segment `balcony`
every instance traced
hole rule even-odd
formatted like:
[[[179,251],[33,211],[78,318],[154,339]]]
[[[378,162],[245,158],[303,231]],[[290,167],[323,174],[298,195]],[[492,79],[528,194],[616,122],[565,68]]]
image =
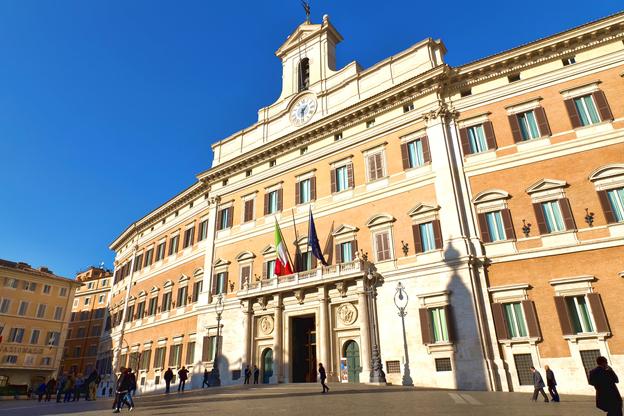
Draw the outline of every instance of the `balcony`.
[[[284,292],[295,289],[300,289],[308,287],[314,287],[323,284],[335,283],[356,278],[363,276],[365,268],[363,260],[357,259],[350,262],[342,263],[335,265],[322,266],[312,270],[304,271],[288,275],[259,280],[255,282],[243,284],[243,288],[236,293],[237,297],[242,298],[247,298],[270,293]]]

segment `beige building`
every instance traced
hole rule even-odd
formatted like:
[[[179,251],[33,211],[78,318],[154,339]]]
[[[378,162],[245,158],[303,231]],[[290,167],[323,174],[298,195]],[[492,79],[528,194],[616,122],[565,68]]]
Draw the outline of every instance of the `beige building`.
[[[258,110],[258,122],[214,144],[212,167],[199,175],[193,185],[126,229],[110,246],[117,254],[112,296],[114,369],[124,364],[139,368],[142,391],[162,388],[162,369],[190,365],[197,387],[204,368],[212,369],[217,354],[222,383],[241,383],[241,371],[248,365],[258,365],[265,383],[316,381],[316,363],[323,362],[332,381],[370,382],[372,370],[383,369],[388,382],[431,387],[491,390],[528,390],[529,367],[549,364],[559,376],[562,393],[590,393],[584,373],[598,353],[608,356],[616,369],[624,370],[623,341],[614,329],[622,326],[617,299],[622,290],[624,230],[624,14],[618,14],[463,66],[451,67],[444,62],[445,48],[440,40],[427,39],[365,70],[356,62],[335,68],[336,45],[343,39],[326,15],[320,24],[302,23],[275,52],[282,63],[282,90],[277,102]],[[298,269],[289,276],[274,276],[276,221]],[[310,252],[308,230],[311,210],[328,266],[321,265]],[[407,296],[405,333],[395,305],[399,286]],[[222,298],[224,308],[218,328],[216,309]]]
[[[55,275],[45,267],[35,269],[25,263],[18,263],[0,259],[0,334],[2,338],[0,344],[0,385],[27,385],[35,387],[42,381],[56,377],[62,358],[62,349],[65,342],[75,290],[81,283]]]

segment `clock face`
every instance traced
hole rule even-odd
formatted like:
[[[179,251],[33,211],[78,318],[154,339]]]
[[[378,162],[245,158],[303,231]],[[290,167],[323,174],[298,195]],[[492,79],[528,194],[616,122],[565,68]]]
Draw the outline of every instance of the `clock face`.
[[[317,104],[316,100],[313,96],[307,95],[300,98],[292,105],[290,112],[290,120],[292,124],[296,126],[300,126],[308,122],[312,117],[314,115],[317,108]]]

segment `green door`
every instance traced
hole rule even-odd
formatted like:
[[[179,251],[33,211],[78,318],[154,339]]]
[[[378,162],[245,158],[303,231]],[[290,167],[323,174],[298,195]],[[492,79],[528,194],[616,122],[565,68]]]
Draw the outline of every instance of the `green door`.
[[[358,345],[355,341],[351,340],[345,344],[344,351],[344,355],[347,359],[348,373],[348,381],[351,383],[359,383],[360,365],[360,360],[359,349]]]
[[[262,367],[263,377],[262,381],[264,384],[268,384],[273,374],[273,353],[272,349],[268,348],[263,351],[262,356]]]

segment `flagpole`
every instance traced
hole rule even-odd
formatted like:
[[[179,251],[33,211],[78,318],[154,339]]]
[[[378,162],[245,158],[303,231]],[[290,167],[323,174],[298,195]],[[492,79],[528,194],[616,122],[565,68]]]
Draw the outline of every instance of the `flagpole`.
[[[295,217],[294,214],[294,208],[291,208],[291,210],[293,225],[295,236],[295,262],[293,263],[294,269],[293,271],[296,273],[299,271],[299,263],[298,265],[301,256],[300,255],[298,256],[299,252],[299,248],[298,241],[299,240],[298,233],[296,227]]]

